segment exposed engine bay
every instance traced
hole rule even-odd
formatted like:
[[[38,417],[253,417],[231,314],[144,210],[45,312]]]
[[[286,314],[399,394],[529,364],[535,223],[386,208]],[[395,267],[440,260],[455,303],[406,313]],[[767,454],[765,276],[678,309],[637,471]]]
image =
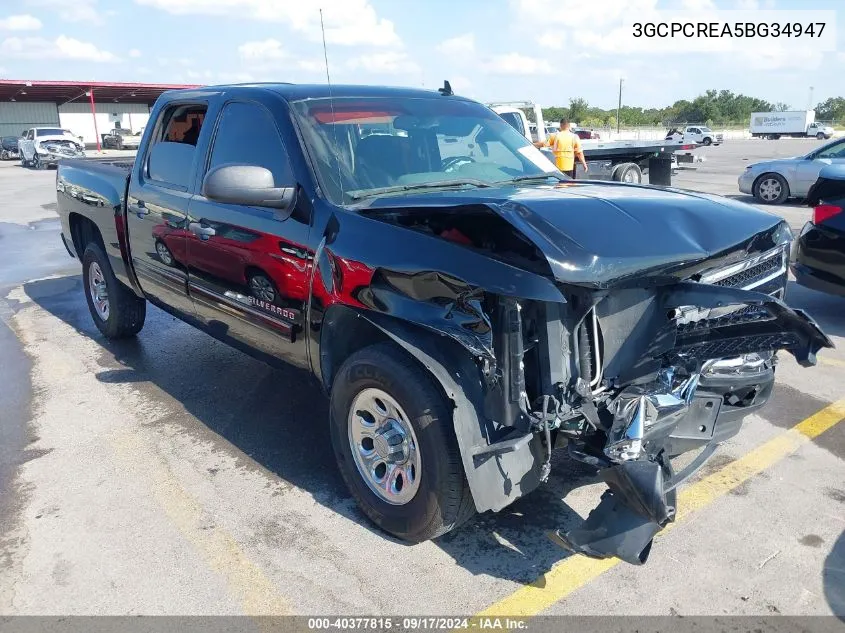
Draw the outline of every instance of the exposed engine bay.
[[[511,476],[502,458],[519,450],[533,451],[538,483],[550,476],[552,449],[565,447],[571,457],[596,467],[609,488],[581,527],[558,535],[570,550],[598,558],[615,556],[635,565],[646,562],[654,535],[674,518],[676,486],[702,467],[720,442],[737,433],[744,417],[767,402],[773,386],[777,350],[787,350],[803,365],[814,364],[817,350],[833,345],[810,318],[782,303],[787,278],[788,240],[779,237],[747,246],[744,253],[731,255],[596,287],[560,283],[565,302],[549,302],[476,292],[458,292],[449,315],[463,333],[451,333],[473,352],[484,376],[483,405],[486,438],[471,449],[474,468],[493,459],[505,477]],[[448,211],[367,212],[380,218],[470,248],[529,272],[552,276],[548,257],[514,225],[480,205],[457,214]],[[672,460],[696,449],[699,454],[676,473]],[[393,287],[412,294],[397,277],[385,280]],[[518,482],[526,491],[531,489],[527,474]]]

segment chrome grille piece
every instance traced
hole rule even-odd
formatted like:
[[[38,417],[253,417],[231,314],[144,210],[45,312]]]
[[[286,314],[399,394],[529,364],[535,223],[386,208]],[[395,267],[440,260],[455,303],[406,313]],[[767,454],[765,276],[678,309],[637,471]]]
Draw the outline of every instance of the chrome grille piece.
[[[786,273],[788,261],[787,248],[782,246],[735,264],[706,272],[701,277],[700,282],[725,287],[738,288],[750,290]]]

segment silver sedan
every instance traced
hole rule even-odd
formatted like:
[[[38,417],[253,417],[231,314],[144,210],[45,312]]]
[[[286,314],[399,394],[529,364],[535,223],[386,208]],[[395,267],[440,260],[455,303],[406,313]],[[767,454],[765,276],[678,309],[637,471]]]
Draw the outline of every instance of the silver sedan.
[[[816,181],[821,168],[833,164],[845,164],[845,138],[834,140],[802,156],[764,161],[748,165],[737,181],[741,193],[751,194],[760,202],[766,204],[781,204],[791,197],[798,198],[805,197],[810,187]]]

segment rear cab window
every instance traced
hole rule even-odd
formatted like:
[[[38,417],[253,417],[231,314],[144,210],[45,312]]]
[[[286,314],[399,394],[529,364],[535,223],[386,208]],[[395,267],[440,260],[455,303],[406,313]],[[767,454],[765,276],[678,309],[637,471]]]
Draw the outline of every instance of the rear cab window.
[[[204,124],[208,108],[207,104],[173,104],[166,107],[159,118],[156,129],[146,153],[142,176],[152,184],[183,190],[187,190],[195,161],[197,143]]]

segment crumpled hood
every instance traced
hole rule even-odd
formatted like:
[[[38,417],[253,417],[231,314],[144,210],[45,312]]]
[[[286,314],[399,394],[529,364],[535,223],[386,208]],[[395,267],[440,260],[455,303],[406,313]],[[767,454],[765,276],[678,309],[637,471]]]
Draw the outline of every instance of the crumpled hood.
[[[618,183],[568,182],[555,186],[509,187],[382,198],[371,201],[370,208],[391,207],[439,207],[484,203],[521,231],[536,244],[546,257],[556,279],[562,282],[598,287],[608,287],[632,277],[689,275],[699,269],[744,258],[750,253],[767,250],[792,238],[788,225],[779,217],[749,205],[712,195]]]
[[[76,148],[83,147],[78,138],[68,134],[62,135],[52,135],[38,136],[36,140],[37,144],[42,145],[57,141],[68,141],[74,144]]]

